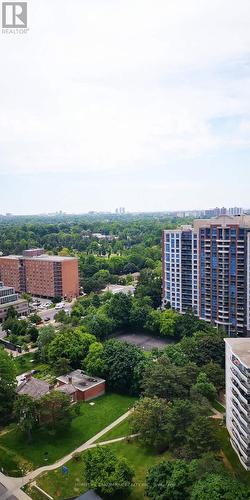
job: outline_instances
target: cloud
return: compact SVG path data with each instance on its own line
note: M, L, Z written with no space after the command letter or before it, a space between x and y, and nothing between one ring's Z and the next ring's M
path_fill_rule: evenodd
M71 2L62 0L28 2L30 33L25 36L0 35L1 78L0 117L0 172L32 173L37 172L78 172L137 169L163 165L173 158L181 161L231 147L240 148L249 146L249 135L244 124L250 122L249 19L249 0L217 0L174 0L125 0L75 0ZM211 125L214 119L237 116L237 125L227 134Z

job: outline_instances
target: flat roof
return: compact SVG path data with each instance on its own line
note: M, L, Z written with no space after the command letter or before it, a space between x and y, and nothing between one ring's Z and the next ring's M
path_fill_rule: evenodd
M78 257L64 256L52 255L42 254L42 255L30 257L26 257L29 259L36 260L43 260L54 261L58 262L70 260L76 260L77 258ZM24 258L26 258L25 256Z
M26 304L28 308L28 303L26 299L17 299L17 300L4 303L5 304L0 304L0 309L1 309L12 306L15 307L16 305L25 304Z
M30 256L16 255L12 255L4 256L0 257L0 259L11 259L16 260L20 259L27 260L33 260L31 261L38 260L45 260L55 262L60 262L70 260L76 260L77 258L78 257L67 256L63 256L53 255L41 254L43 255L35 256Z
M4 285L2 286L0 281L0 291L8 291L6 290L10 291L15 289L14 288L13 286L6 286Z
M224 340L226 344L227 344L231 347L232 351L246 367L250 368L250 338L225 338Z
M77 389L83 391L100 384L104 382L105 382L105 380L98 377L93 377L84 373L82 370L78 369L68 374L57 377L57 380L65 384L73 386Z
M12 255L2 256L1 255L0 259L11 259L16 260L24 257L21 255L14 255L10 254Z

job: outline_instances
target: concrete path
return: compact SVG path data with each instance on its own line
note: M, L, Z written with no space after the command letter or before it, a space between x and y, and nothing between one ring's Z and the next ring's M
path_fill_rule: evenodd
M222 421L223 417L223 414L214 408L212 408L213 416L212 414L211 418L216 419L221 419Z
M11 477L6 476L0 472L0 500L6 500L11 497L11 500L15 500L12 496L18 499L22 500L29 499L28 495L23 492L20 488L25 485L34 480L36 477L45 472L57 469L57 468L62 466L71 459L75 453L79 453L93 446L91 445L105 444L121 440L126 438L119 438L101 443L94 443L96 441L108 432L125 420L131 414L132 410L130 410L124 414L94 436L80 446L74 450L69 454L60 459L53 464L41 467L29 473L25 476L21 478ZM1 495L1 484L3 488L6 488L7 492L5 490Z

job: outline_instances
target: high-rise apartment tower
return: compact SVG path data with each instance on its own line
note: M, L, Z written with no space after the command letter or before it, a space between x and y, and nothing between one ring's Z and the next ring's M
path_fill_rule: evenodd
M182 313L192 309L197 316L206 321L223 328L228 335L245 335L250 334L250 216L243 215L241 216L221 216L207 220L195 220L193 226L183 226L177 230L167 230L163 232L163 304L169 303L172 308Z

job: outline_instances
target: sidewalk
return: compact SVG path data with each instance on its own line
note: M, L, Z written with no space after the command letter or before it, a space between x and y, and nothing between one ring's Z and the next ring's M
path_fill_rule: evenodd
M131 414L132 410L129 410L90 439L74 450L69 454L60 459L53 464L41 467L29 473L25 476L20 478L11 477L7 476L0 472L0 483L8 490L0 495L0 500L7 500L8 498L13 496L20 500L28 500L30 497L21 490L21 487L27 484L32 481L36 478L41 474L48 471L54 470L62 466L71 459L75 453L79 453L91 447L97 446L98 444L102 445L118 441L125 439L124 437L100 443L96 443L94 442L104 435L122 422Z

